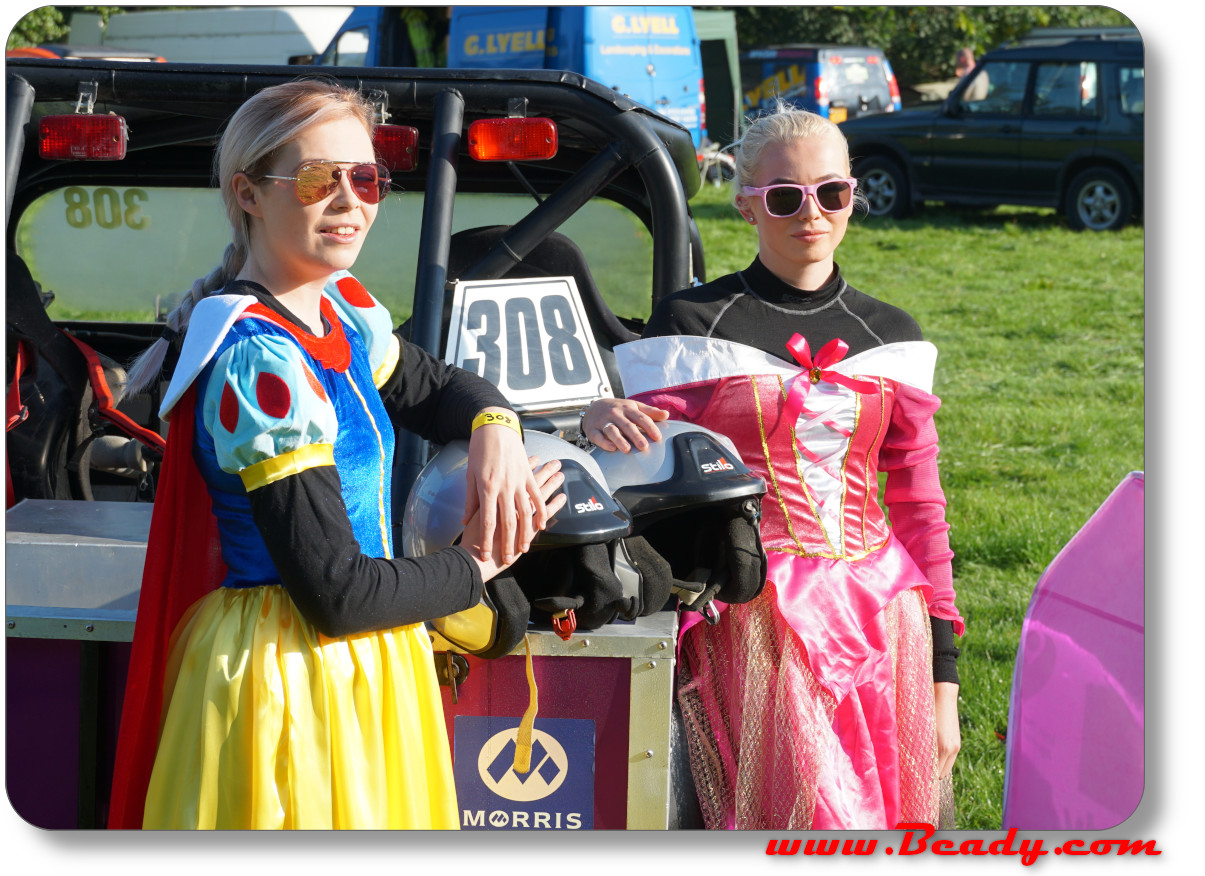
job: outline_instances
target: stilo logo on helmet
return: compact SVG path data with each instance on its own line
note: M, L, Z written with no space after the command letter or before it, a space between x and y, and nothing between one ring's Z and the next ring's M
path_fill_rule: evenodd
M722 457L716 462L705 462L700 465L701 472L705 474L715 473L725 471L734 471L735 467Z
M573 504L574 510L579 514L592 513L605 510L605 506L597 500L596 496L591 496L589 500L585 502L578 502Z

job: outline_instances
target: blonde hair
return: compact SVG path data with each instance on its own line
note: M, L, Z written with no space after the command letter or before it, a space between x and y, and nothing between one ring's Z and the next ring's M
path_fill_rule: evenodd
M371 136L374 126L374 107L363 95L332 80L304 79L265 88L244 102L230 119L218 143L214 163L214 176L232 228L232 241L226 248L220 264L207 276L196 280L181 302L165 319L168 332L181 335L186 331L192 310L201 299L223 288L243 267L249 254L250 226L248 214L239 206L232 183L235 173L244 172L251 176L266 172L281 150L311 126L349 117L362 122ZM168 339L159 338L132 363L124 395L130 395L142 391L159 377L169 345Z
M764 151L769 147L811 138L829 138L840 144L844 157L844 172L848 175L852 172L847 141L843 133L835 123L815 113L795 107L779 98L773 108L752 120L743 137L734 144L735 173L732 184L732 199L734 206L743 186L752 186ZM866 203L860 192L855 195L855 208Z

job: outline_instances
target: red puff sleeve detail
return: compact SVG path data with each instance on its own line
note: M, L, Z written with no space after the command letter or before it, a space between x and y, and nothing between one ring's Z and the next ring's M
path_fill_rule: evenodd
M256 401L261 410L269 416L279 419L285 417L289 412L291 404L291 394L288 386L282 378L269 372L260 372L256 379Z
M338 280L336 284L341 295L348 304L361 309L369 309L376 306L375 301L360 282L353 277L348 276Z
M308 384L320 400L324 402L327 401L327 396L323 387L309 367L304 367L303 370Z
M222 425L229 433L233 434L237 426L239 417L239 404L232 386L226 381L222 391L219 410L219 418Z

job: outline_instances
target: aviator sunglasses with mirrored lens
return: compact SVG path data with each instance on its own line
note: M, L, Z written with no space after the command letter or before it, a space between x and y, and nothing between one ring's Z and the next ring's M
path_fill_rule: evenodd
M850 206L857 183L855 178L848 178L826 181L811 185L785 184L775 184L763 187L744 186L741 190L741 194L760 196L767 211L772 217L785 218L793 216L800 211L807 196L811 194L822 212L829 213L837 212Z
M369 163L341 162L330 160L305 161L297 170L295 176L259 175L258 179L272 179L294 181L297 196L303 205L312 205L331 195L338 186L343 174L347 174L353 191L366 204L378 204L390 189L389 169L383 164ZM346 169L339 165L353 165Z

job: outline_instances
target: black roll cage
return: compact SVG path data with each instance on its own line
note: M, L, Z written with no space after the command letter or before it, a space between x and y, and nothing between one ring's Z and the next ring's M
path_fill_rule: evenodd
M520 246L554 232L576 208L598 194L613 198L633 210L648 224L654 242L652 303L699 276L701 257L691 251L691 219L685 202L701 185L694 148L685 129L601 85L576 74L558 71L458 70L280 67L106 62L77 63L32 59L7 63L6 170L6 213L26 187L53 182L56 162L44 162L22 150L25 127L38 119L35 104L49 112L72 112L82 82L97 83L96 112L114 111L127 116L131 129L130 151L213 141L223 120L244 100L262 87L308 75L334 79L368 94L383 94L393 120L421 128L420 148L427 156L424 186L413 174L406 181L428 193L428 202L453 194L461 176L456 165L465 152L459 133L474 119L516 114L516 96L528 115L547 115L560 123L562 141L575 156L569 161L551 162L552 173L537 165L524 165L524 174L532 186L558 194L531 210L516 241L508 237L505 245L521 258ZM430 235L447 236L449 230L437 226L445 218L439 208L422 220L426 247L436 244ZM502 176L495 172L484 176L475 169L464 175L468 190L479 189L485 178L496 192ZM88 172L104 177L121 176L121 162L92 164ZM600 174L598 162L575 173L587 152L605 154L609 172ZM137 122L147 109L168 119L142 131ZM416 287L415 305L433 289ZM496 269L505 259L493 253L488 264ZM210 173L207 161L190 169ZM434 131L447 138L436 145ZM71 178L81 180L77 164ZM189 168L170 168L178 176Z
M425 192L411 322L411 340L438 355L456 191L536 192L534 208L461 276L473 279L500 278L594 196L618 201L639 216L651 233L653 248L651 306L671 292L706 279L699 236L686 202L702 185L695 150L687 130L619 94L576 73L552 71L283 67L15 59L6 64L6 246L14 247L13 211L63 181L141 184L157 179L211 184L212 148L225 121L245 99L264 87L306 76L333 79L379 100L389 122L416 126L420 133L418 170L393 176L404 187ZM75 112L82 83L95 83L95 113L115 112L126 118L131 132L127 156L142 153L142 162L67 162L42 160L33 146L41 115ZM561 151L549 162L485 166L468 158L463 134L475 119L518 115L551 117L558 125ZM405 434L399 447L397 496L404 496L426 458L425 442Z

